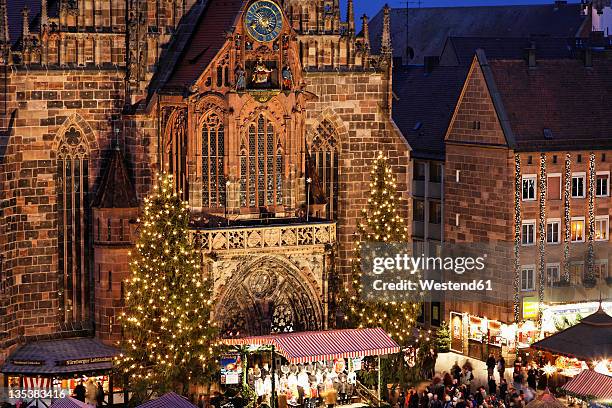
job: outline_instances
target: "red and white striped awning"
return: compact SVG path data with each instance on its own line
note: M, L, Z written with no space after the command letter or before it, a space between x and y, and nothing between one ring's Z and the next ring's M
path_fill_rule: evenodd
M351 358L375 355L383 355L396 353L400 351L399 345L381 328L368 328L366 329L350 329L272 334L265 336L223 339L222 342L227 345L267 345L274 346L277 353L283 356L291 363L305 363L319 361L328 361L337 358Z
M612 377L589 370L584 370L571 380L561 387L569 394L589 399L604 400L612 400Z

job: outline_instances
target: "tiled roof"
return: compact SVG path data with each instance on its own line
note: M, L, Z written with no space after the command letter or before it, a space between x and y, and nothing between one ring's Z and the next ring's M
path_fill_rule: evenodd
M604 58L594 58L592 67L586 67L582 59L539 60L535 68L530 69L524 60L492 60L488 62L516 143L516 149L521 151L593 149L609 148L612 144L610 133L612 119L612 61ZM544 129L550 129L552 137L548 139L544 137Z
M184 398L172 392L161 396L161 397L147 402L137 407L138 408L197 408Z
M168 68L172 71L161 89L166 92L180 92L196 81L225 43L226 39L226 33L231 30L238 14L243 5L243 0L208 0L204 10L201 14L189 40L178 60L173 66Z
M579 43L580 39L570 38L534 37L529 38L525 37L518 38L498 37L449 37L444 47L442 54L442 63L455 63L465 65L472 63L476 49L484 49L488 59L522 59L526 57L526 49L534 45L536 59L548 59L569 58L574 57L581 46Z
M412 148L413 157L427 159L443 160L445 152L444 143L444 137L453 112L461 91L468 70L467 66L437 66L429 74L423 66L406 66L395 68L393 74L393 91L397 99L393 104L393 119Z
M580 36L588 24L582 25L588 19L581 14L581 4L566 4L556 8L551 0L549 4L537 5L458 7L409 8L409 39L406 45L406 8L395 8L391 10L392 48L395 57L405 56L407 44L414 50L414 57L409 63L422 63L425 56L439 55L448 36L510 37L528 37L532 35L538 35L562 38ZM375 54L379 52L383 22L383 14L381 10L370 22L369 27L372 50Z
M126 169L124 160L120 150L116 148L112 150L108 166L100 184L96 197L93 204L93 208L138 208L138 203L134 189L130 180Z
M57 363L69 360L79 360L93 358L104 358L116 356L119 352L115 347L108 346L93 338L74 338L65 339L38 341L27 343L15 351L5 362L1 369L1 373L26 374L54 374L109 370L113 362L107 361L67 365L62 365ZM36 365L30 364L15 364L15 361L36 361L41 363Z
M87 408L91 407L83 402L82 402L70 397L66 397L66 398L59 399L55 401L51 404L49 408Z

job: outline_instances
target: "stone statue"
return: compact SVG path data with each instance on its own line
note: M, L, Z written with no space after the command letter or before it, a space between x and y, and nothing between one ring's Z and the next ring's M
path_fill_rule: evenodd
M293 78L292 73L290 68L287 64L282 70L283 89L290 90L293 84Z
M239 65L236 68L235 72L236 80L235 87L237 91L240 91L246 89L246 73L243 68Z

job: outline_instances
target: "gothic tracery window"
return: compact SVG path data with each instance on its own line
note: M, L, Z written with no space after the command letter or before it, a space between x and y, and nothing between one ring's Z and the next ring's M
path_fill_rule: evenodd
M58 242L59 306L64 322L81 321L88 319L89 305L89 279L90 273L89 262L91 258L89 240L89 193L88 175L89 153L85 139L81 132L73 126L63 136L58 147L57 158L57 180Z
M187 119L185 110L181 109L171 116L171 120L168 124L165 140L165 149L168 172L174 176L176 188L177 192L182 192L182 199L188 198L187 168L187 136L186 125Z
M337 219L338 205L339 167L339 155L336 130L332 123L326 119L318 126L316 135L312 138L311 155L314 160L319 179L327 198L327 212L328 218Z
M225 205L226 201L226 189L224 169L225 135L225 128L222 120L216 113L210 113L204 120L202 128L202 202L204 207L221 207Z
M282 176L284 168L283 150L280 137L272 122L261 114L248 127L246 137L243 141L240 151L240 199L242 207L255 207L277 205L282 205Z

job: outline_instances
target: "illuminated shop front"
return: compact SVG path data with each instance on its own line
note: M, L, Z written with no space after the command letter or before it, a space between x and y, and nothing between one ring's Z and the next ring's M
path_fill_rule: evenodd
M53 400L72 395L74 388L81 382L86 386L103 386L106 404L119 403L123 401L123 391L113 385L113 379L110 374L114 357L118 354L118 350L91 338L73 338L30 342L20 347L9 356L2 367L2 372L4 376L4 386L12 403L22 400L29 403L31 407L46 407Z

